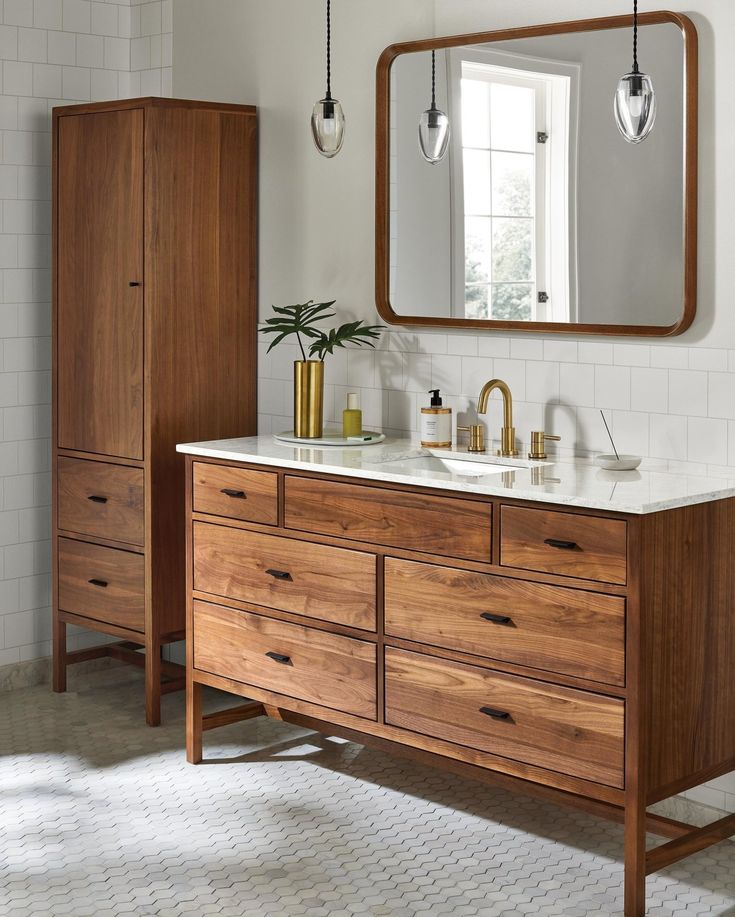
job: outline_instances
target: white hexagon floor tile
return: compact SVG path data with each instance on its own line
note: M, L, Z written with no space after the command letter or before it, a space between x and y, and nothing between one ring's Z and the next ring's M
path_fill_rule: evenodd
M164 699L165 726L152 730L143 725L141 684L137 673L114 669L73 683L77 687L61 696L43 686L2 695L0 711L0 916L5 917L190 917L298 917L415 917L519 917L585 917L622 914L622 831L618 826L386 756L379 752L268 720L249 721L205 734L205 764L188 766L183 755L183 696L173 694ZM735 915L735 843L727 842L648 879L649 916Z

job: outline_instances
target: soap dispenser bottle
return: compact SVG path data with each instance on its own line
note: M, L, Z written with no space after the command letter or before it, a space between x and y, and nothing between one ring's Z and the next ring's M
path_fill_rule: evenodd
M428 392L432 395L430 405L421 409L420 427L421 443L422 447L443 448L451 448L452 442L451 417L452 411L450 407L444 407L439 389L435 389Z

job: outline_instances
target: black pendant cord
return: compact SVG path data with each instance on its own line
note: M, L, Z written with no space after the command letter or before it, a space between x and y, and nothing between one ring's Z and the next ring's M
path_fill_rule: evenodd
M331 100L332 96L331 95L331 0L327 0L327 49L326 53L327 71L327 84L326 99Z
M637 74L639 73L638 56L638 0L634 0L633 32L633 73Z
M436 52L432 49L432 76L431 109L436 111L436 95L435 91L436 87Z

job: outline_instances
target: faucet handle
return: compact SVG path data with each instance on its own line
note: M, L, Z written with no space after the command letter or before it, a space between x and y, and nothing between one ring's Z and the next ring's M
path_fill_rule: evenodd
M474 424L467 426L457 426L457 431L469 433L469 437L468 452L473 453L481 453L485 452L484 432L484 428L482 424Z
M534 460L543 460L548 457L545 450L545 440L561 441L561 437L557 435L548 434L543 431L532 431L531 436L531 450L528 454L529 459Z

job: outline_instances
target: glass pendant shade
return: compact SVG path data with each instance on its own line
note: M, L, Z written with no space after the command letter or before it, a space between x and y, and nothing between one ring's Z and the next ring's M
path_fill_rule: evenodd
M345 133L345 116L340 102L332 97L331 90L331 0L327 0L326 5L326 91L325 96L315 104L311 119L311 125L313 140L318 151L327 158L331 158L337 155L342 147Z
M341 104L338 100L327 97L317 102L312 113L311 124L314 142L319 152L327 158L332 158L339 152L343 144L345 131L345 118Z
M450 124L447 115L433 106L422 114L419 124L419 147L424 158L431 164L436 164L444 158L447 150L450 138Z
M639 143L646 139L654 127L656 116L656 98L651 78L646 74L638 72L630 72L622 77L615 92L614 109L616 123L623 137L630 143Z

